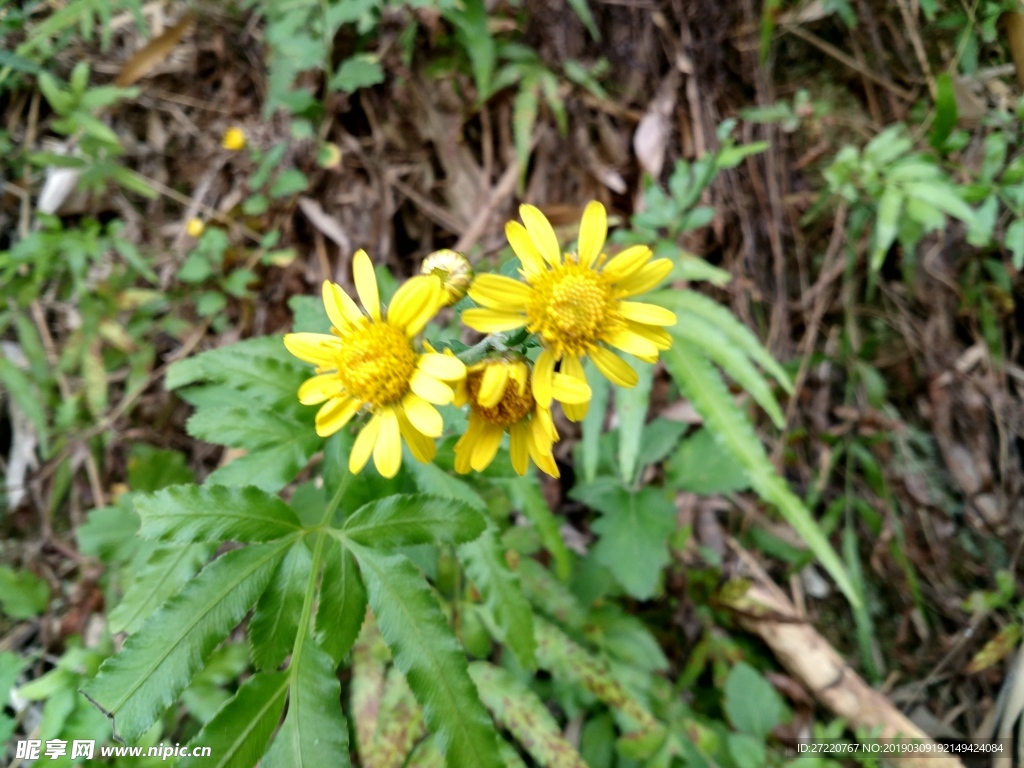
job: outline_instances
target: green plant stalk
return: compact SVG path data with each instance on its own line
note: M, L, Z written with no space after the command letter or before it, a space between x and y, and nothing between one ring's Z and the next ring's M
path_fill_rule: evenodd
M307 583L295 641L289 666L290 678L290 696L294 698L297 694L298 676L297 672L305 643L310 633L310 626L312 615L312 606L315 595L318 576L323 563L324 547L327 535L324 529L332 518L345 494L353 475L346 467L345 473L333 497L325 509L324 514L317 528L309 577Z

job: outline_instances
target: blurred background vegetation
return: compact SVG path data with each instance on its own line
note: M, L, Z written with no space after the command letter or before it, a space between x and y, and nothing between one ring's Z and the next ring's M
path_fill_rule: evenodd
M739 316L781 364L774 382L735 389L776 466L840 553L864 606L851 608L796 534L701 425L701 418L660 366L631 393L598 392L583 426L560 422L560 479L491 477L472 490L492 508L523 520L504 535L533 608L558 626L529 699L509 694L524 683L481 666L475 675L489 709L522 747L509 764L576 766L559 748L567 741L591 768L655 765L651 740L674 728L699 746L672 765L780 765L797 737L867 734L877 722L837 711L723 586L746 567L781 586L808 639L822 640L925 734L946 740L1020 731L1024 675L1010 675L1024 629L1021 554L1024 532L1021 269L1024 265L1023 8L1017 0L567 0L261 0L200 4L170 0L15 0L0 7L0 510L0 740L110 737L107 720L76 692L128 630L213 554L196 545L155 566L137 530L131 495L213 474L266 484L322 460L283 417L240 432L235 449L210 445L186 420L211 398L180 388L248 358L167 372L173 363L229 343L321 323L313 298L325 277L347 285L353 250L367 248L385 281L412 275L428 252L451 247L492 266L510 259L502 228L521 200L539 205L569 241L586 201L603 200L624 230L618 242L646 242L679 263L675 281L705 280L704 294ZM431 765L415 706L368 624L342 687L364 766ZM245 643L227 642L147 740L186 742L249 674ZM494 660L489 631L472 610L455 616L469 654ZM444 559L424 565L444 595L462 595L457 568ZM166 586L129 597L142 563L170 573ZM304 483L286 490L296 508L318 504L323 489ZM259 459L286 439L294 466Z

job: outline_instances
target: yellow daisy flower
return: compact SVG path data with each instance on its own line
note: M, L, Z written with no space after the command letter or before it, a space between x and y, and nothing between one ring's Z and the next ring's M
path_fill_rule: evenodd
M670 347L672 339L664 327L676 324L675 313L658 306L628 300L657 286L673 268L670 259L653 260L649 246L631 246L609 259L603 252L607 233L607 218L604 206L595 200L587 205L582 217L577 253L563 256L555 231L539 209L529 205L519 207L524 224L513 221L506 224L506 235L522 266L520 273L526 282L490 273L476 277L468 293L481 307L462 312L463 323L486 334L508 331L525 325L540 341L544 348L535 365L532 381L533 395L539 405L546 408L559 396L554 390L555 367L560 363L560 372L585 382L582 358L589 357L604 376L621 387L633 387L638 382L636 371L609 348L630 353L647 362L657 362L659 352ZM564 409L569 419L580 420L585 416L588 404L568 404Z
M401 465L403 437L418 461L430 462L437 451L432 439L442 435L442 417L433 405L451 403L455 395L451 385L465 377L465 365L457 358L431 352L419 353L411 342L443 304L443 287L435 277L419 276L409 279L398 289L386 311L382 311L375 273L368 255L360 249L353 259L354 283L365 314L337 283L323 282L323 301L332 325L331 334L297 333L284 335L285 346L294 356L317 366L317 375L303 383L298 392L299 401L309 405L323 403L315 418L317 434L326 437L338 431L365 407L372 415L357 436L349 458L349 470L356 473L362 470L372 453L377 470L385 477L393 477Z
M530 457L541 470L556 478L560 474L552 454L552 446L558 439L549 408L542 407L534 398L530 384L530 366L527 360L488 359L469 367L465 381L457 385L455 405L470 404L469 428L455 445L455 467L458 472L483 471L492 461L506 432L510 435L510 455L513 468L520 476L526 473ZM589 399L589 388L584 389L575 382L563 382L566 376L555 374L555 378L566 387L565 396L578 403Z

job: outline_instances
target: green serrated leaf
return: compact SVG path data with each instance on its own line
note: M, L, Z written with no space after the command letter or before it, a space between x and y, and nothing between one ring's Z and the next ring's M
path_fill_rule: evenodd
M232 388L247 395L261 403L271 405L283 400L294 399L298 386L313 373L309 366L294 358L285 348L281 336L265 336L214 349L172 364L168 370L165 383L168 390L178 389L189 384L204 383L230 384Z
M669 563L668 539L675 528L675 506L662 490L648 486L637 491L628 490L609 478L600 478L595 483L575 487L570 495L575 499L601 512L603 516L593 524L593 529L601 536L593 550L598 561L608 569L627 592L638 599L650 599L657 591L662 569Z
M427 725L445 747L446 757L450 766L473 766L477 768L502 768L497 752L498 740L492 722L481 704L469 675L464 654L428 586L415 566L405 556L383 553L350 543L350 548L359 563L368 592L370 605L379 623L381 632L392 652L396 665L405 675L410 687L422 707Z
M929 142L932 147L938 150L942 148L956 125L958 114L954 87L952 77L949 73L943 73L936 77L935 83L936 87L935 101L936 105L935 115L929 137Z
M6 566L0 566L0 608L4 614L13 619L25 619L37 616L46 609L50 596L50 588L45 580L26 570L16 570Z
M585 375L591 387L592 394L587 413L582 423L582 436L579 447L580 461L582 465L584 479L590 483L596 478L600 459L600 440L604 429L604 425L611 388L611 383L606 377L597 374L592 362L588 359L585 365Z
M666 366L680 388L705 420L705 425L745 469L753 487L762 497L775 505L786 520L797 532L835 580L851 604L860 607L862 599L832 546L804 505L777 475L750 423L736 405L717 372L700 352L684 340L676 338L672 348L663 353Z
M266 587L274 570L292 541L287 539L271 544L250 546L227 553L210 564L161 610L150 617L137 634L130 636L119 653L105 661L96 678L86 686L86 693L115 718L116 731L127 741L137 741L178 696L210 653L239 623Z
M347 722L342 711L340 700L341 688L331 656L311 639L306 641L296 669L289 669L297 684L292 686L292 696L289 700L287 717L261 764L265 768L322 768L326 766L346 768L350 765Z
M425 494L398 494L366 504L348 517L343 527L345 537L359 544L380 549L431 543L461 543L473 540L484 530L485 521L480 512L454 500Z
M315 624L320 644L328 653L337 665L343 660L351 648L363 624L366 613L367 600L366 589L359 575L352 555L335 541L331 541L328 545L320 591L320 602L316 615Z
M526 686L506 671L485 662L470 663L469 671L484 704L492 713L496 721L514 736L540 765L550 768L587 768L580 754L563 736L560 727L543 702Z
M185 766L224 768L252 768L264 753L282 712L288 688L289 675L284 672L256 674L243 683L234 697L223 706L209 723L205 725L190 743L196 746L210 747L210 757L186 757L179 765Z
M870 260L870 268L876 272L880 269L889 250L896 238L899 228L901 214L904 206L905 197L900 187L894 184L889 184L885 189L879 200L878 209Z
M735 461L732 455L720 445L711 432L702 428L686 439L679 447L666 468L666 477L673 487L689 492L704 495L725 494L749 488L749 481L745 472Z
M934 206L949 215L969 224L973 221L975 214L974 210L959 197L954 186L945 182L933 182L928 183L920 182L907 183L902 186L907 197L916 197Z
M637 698L632 695L611 673L604 660L590 653L548 622L538 619L537 628L538 662L541 667L569 683L587 690L611 709L624 730L656 744L664 737L666 729Z
M781 366L764 347L751 330L732 314L728 308L716 302L709 297L694 291L681 291L669 290L646 295L646 300L680 313L687 312L703 317L730 341L772 376L787 393L792 393L793 389L791 380ZM679 318L679 322L685 322L684 318Z
M416 461L410 461L408 466L416 481L417 486L421 492L458 500L481 512L486 510L486 504L480 495L469 483L432 463L423 463Z
M248 449L253 449L277 446L284 442L297 440L295 432L306 432L311 425L297 419L294 413L282 413L270 411L256 412L249 408L239 406L231 408L202 408L189 419L186 426L190 435L213 443Z
M526 669L534 669L536 665L532 610L522 591L518 576L509 566L495 528L491 526L480 537L459 547L458 555L464 566L468 577L480 592L501 633L498 639L506 644L515 654L520 665Z
M261 542L274 540L301 530L300 522L290 507L278 498L256 488L235 488L213 485L178 485L150 494L137 496L134 500L142 522L140 533L147 538L170 539L185 543L197 541L219 542L229 540L244 542Z
M515 505L536 529L544 546L554 559L556 575L563 581L568 581L572 568L572 558L561 536L559 519L552 512L538 484L531 477L524 477L502 483L509 491Z
M181 590L184 586L214 554L218 544L202 543L158 547L150 554L144 566L134 573L123 598L107 616L111 631L133 634L139 630L145 621L162 605Z
M276 492L293 482L296 476L307 464L320 444L320 440L311 429L308 433L293 431L293 437L290 442L253 450L233 460L228 464L217 469L207 478L207 482L232 487L254 486L268 492Z
M304 542L300 540L290 548L273 575L267 588L260 598L249 624L249 634L254 664L258 669L269 671L277 669L291 651L295 641L303 604L303 599L312 564L310 552Z
M678 338L685 339L695 348L716 364L754 398L770 417L775 425L780 429L785 426L785 417L766 379L762 376L742 350L730 343L729 338L708 322L694 317L691 322L680 322L671 331Z
M481 104L492 94L492 80L497 57L497 51L495 41L487 28L488 14L483 0L468 0L443 12L446 19L455 25L457 40L469 56L474 80L477 90L477 99Z

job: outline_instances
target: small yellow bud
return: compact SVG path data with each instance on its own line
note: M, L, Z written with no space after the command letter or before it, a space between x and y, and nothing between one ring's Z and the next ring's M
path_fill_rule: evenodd
M205 229L205 224L200 218L192 218L187 222L186 231L190 237L197 238L201 236Z
M235 127L231 127L225 132L221 143L224 148L233 151L241 151L246 145L246 136L242 129Z
M422 261L421 273L425 275L435 275L440 279L447 294L446 306L453 305L465 296L474 276L472 267L464 255L452 250L444 249L433 252Z

